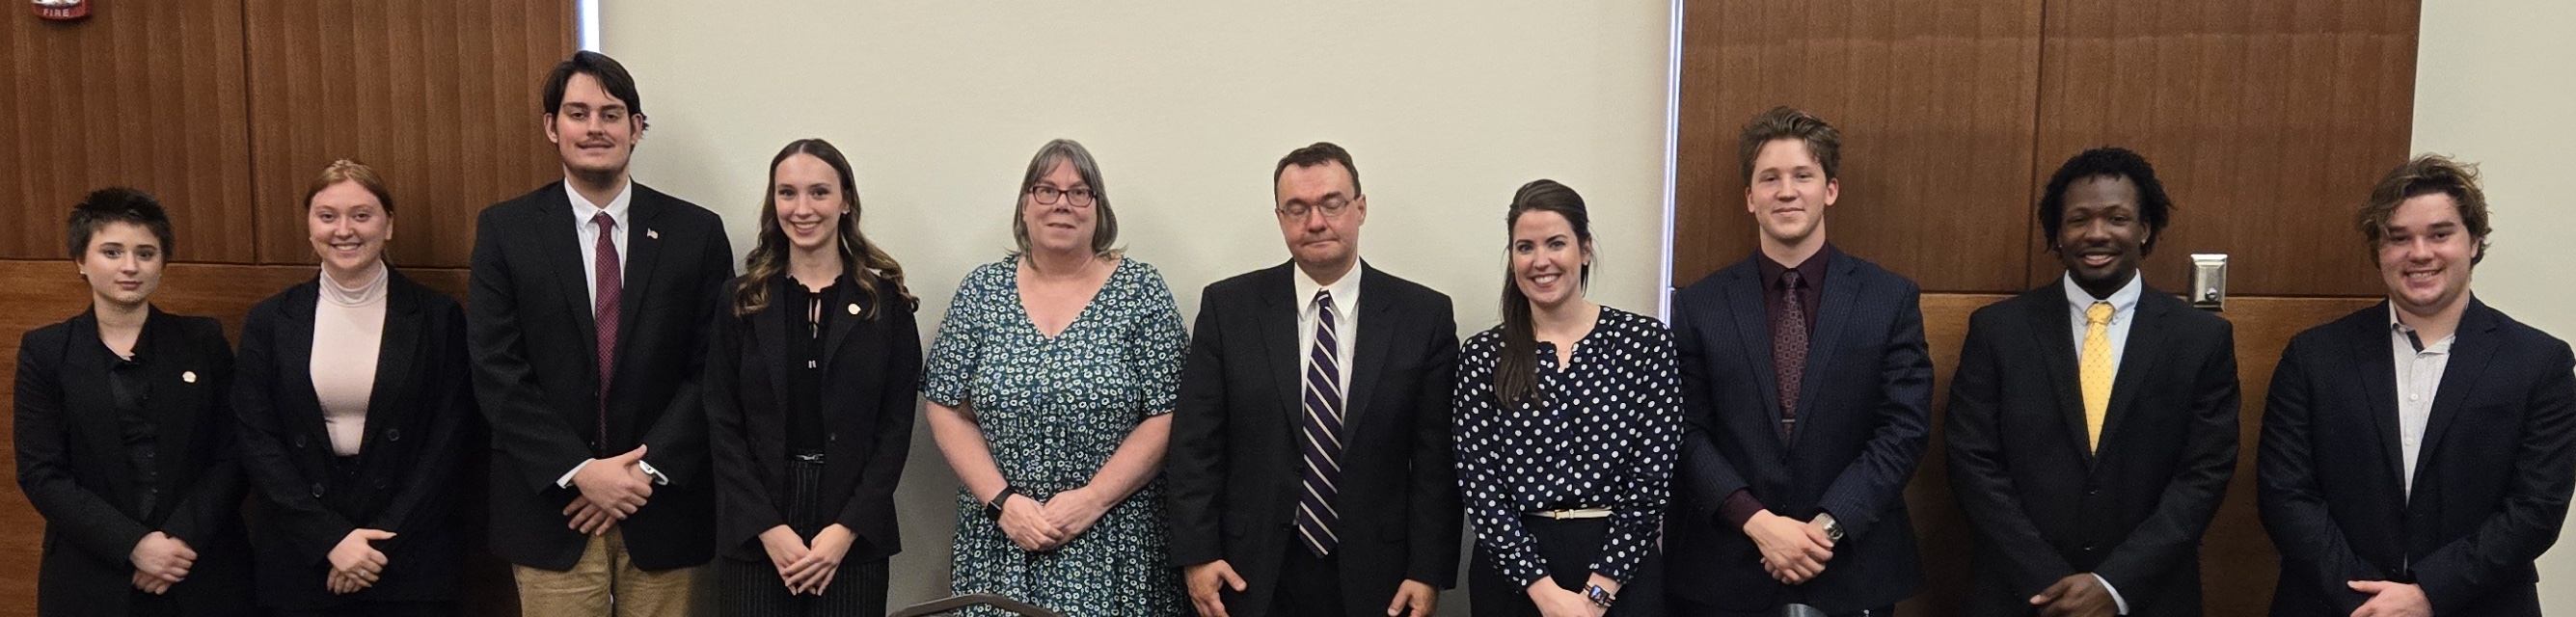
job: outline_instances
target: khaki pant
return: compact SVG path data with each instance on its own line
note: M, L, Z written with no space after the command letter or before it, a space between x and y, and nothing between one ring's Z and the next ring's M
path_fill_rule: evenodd
M606 535L591 537L580 559L570 571L558 571L513 564L522 615L529 617L645 617L690 617L711 614L713 594L706 591L705 566L656 571L635 568L623 544L622 530L613 527Z

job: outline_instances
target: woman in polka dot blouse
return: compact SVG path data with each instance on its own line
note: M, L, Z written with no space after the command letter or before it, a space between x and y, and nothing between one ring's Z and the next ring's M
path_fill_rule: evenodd
M1594 251L1586 211L1579 194L1556 182L1541 179L1521 187L1509 210L1510 272L1503 294L1503 323L1466 341L1457 377L1455 427L1461 487L1477 537L1468 583L1475 615L1660 616L1663 592L1658 537L1682 430L1676 356L1667 328L1654 319L1596 304L1582 296Z

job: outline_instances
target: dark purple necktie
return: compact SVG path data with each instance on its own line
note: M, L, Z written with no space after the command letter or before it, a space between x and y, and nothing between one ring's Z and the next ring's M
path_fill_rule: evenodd
M1772 324L1773 353L1781 406L1780 413L1783 437L1794 435L1802 382L1809 346L1809 335L1800 291L1804 283L1799 272L1790 269L1782 275L1779 285L1785 290L1780 318Z
M595 266L594 279L595 332L598 379L598 405L597 448L608 448L608 419L606 409L610 382L613 371L619 326L622 288L622 264L612 236L616 231L616 221L604 211L594 215L591 219L600 232L594 245Z

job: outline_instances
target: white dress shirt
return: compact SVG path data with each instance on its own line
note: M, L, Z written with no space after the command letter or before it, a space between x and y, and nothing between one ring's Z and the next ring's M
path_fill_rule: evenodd
M589 306L595 311L599 301L597 255L595 246L603 230L591 220L599 213L605 211L616 226L610 238L621 268L620 277L624 282L624 267L628 262L628 246L630 237L632 181L628 180L619 186L615 195L605 207L592 202L575 189L571 180L567 179L564 184L579 242L579 249L585 274L585 284L590 300ZM668 485L668 479L650 465L639 460L639 468L652 478L655 485ZM591 461L585 460L566 472L557 483L559 487L570 487L572 478Z
M1353 362L1360 287L1359 281L1365 269L1355 261L1350 270L1331 285L1320 284L1300 268L1292 266L1296 273L1293 277L1297 300L1300 304L1297 321L1299 345L1300 376L1313 369L1313 351L1319 308L1315 295L1319 290L1324 291L1332 298L1334 309L1335 356L1338 373L1335 377L1346 407Z
M2389 321L2401 435L2402 454L2405 472L2402 482L2406 497L2411 500L2412 481L2420 459L2420 452L2439 384L2444 376L2456 333L2428 345L2421 341L2416 329L2399 320L2395 308L2391 304Z
M604 210L615 223L617 233L610 236L621 267L628 262L628 241L632 231L626 228L631 224L630 209L633 182L629 181L619 187L614 197L604 206L594 204L573 188L571 181L567 180L564 184L577 233L585 277L585 284L591 300L590 306L596 308L598 304L596 243L602 230L591 219Z
M2090 306L2097 301L2107 301L2113 306L2113 315L2105 327L2110 349L2110 360L2115 382L2138 304L2143 292L2142 275L2133 274L2130 281L2107 298L2096 298L2075 283L2070 273L2061 277L2062 285L2069 307L2072 336L2077 357L2084 357L2086 333L2089 325L2086 313ZM2129 614L2130 608L2116 588L2106 579L2095 573L2095 578L2113 598L2119 615Z

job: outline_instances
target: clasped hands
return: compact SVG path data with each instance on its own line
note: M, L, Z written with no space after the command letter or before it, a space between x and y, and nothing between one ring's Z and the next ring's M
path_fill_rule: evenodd
M604 535L610 527L630 516L645 505L653 492L653 479L642 470L641 460L648 448L640 446L630 452L612 457L592 460L573 474L572 483L580 495L565 506L561 513L569 518L568 527L585 534L595 536Z
M1088 486L1057 493L1044 502L1014 492L1003 502L997 524L1009 539L1024 551L1045 552L1060 548L1095 524L1112 504L1109 497Z
M1822 573L1833 556L1834 541L1830 540L1822 523L1816 520L1802 521L1776 515L1765 510L1757 512L1743 524L1743 530L1759 547L1763 568L1774 578L1785 584L1796 585L1811 580Z

